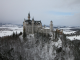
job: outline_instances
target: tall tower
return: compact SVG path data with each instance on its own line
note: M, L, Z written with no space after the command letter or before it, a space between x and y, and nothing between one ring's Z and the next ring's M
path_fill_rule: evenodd
M34 18L32 18L32 34L34 34Z
M42 27L42 23L40 23L41 29Z
M53 22L51 20L50 25L50 30L52 33L53 29Z
M30 13L28 13L28 20L30 20Z

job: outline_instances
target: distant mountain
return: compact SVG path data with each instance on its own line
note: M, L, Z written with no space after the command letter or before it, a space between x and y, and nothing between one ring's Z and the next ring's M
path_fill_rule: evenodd
M80 26L61 26L57 25L59 26L53 25L53 28L57 29L61 28L63 28L61 29L68 28L76 30L74 29L80 29ZM49 25L45 25L47 27L51 27ZM45 26L43 25L42 25L43 27Z
M23 27L23 25L22 24L18 24L6 23L0 23L0 27Z
M0 27L23 27L23 25L22 24L18 24L6 23L0 23ZM76 29L80 29L80 26L58 26L60 25L56 26L58 25L53 25L53 28L57 29L58 28L67 28ZM47 27L51 27L49 25L45 25ZM42 25L43 27L45 26L43 25Z

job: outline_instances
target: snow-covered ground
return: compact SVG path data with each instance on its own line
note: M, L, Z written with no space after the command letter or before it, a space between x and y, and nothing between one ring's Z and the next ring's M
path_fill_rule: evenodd
M75 39L80 40L80 35L78 36L71 36L67 37L69 36L66 37L72 41L73 40L77 40Z
M58 48L62 47L62 42L60 38L59 37L58 41L54 42L52 40L51 45L53 45Z
M67 30L69 31L66 30L62 32L65 34L71 34L72 32L72 34L76 32L77 31L73 31Z
M70 39L72 41L73 40L77 40L75 39L80 40L80 35L78 36L67 36L67 39ZM75 34L76 31L66 30L64 30L63 33L66 34Z
M72 34L76 32L76 31L69 30L74 28L71 28L67 27L69 28L59 28L61 31L63 29L63 33L66 34L71 34L72 32Z
M23 32L23 27L20 28L16 26L17 27L0 27L0 29L4 28L4 30L0 30L0 37L7 36L13 34L13 32L16 33L17 32L18 33ZM10 30L6 30L6 28L8 29Z
M61 28L59 29L68 30L73 28Z
M59 48L62 47L62 42L60 38L59 39L57 42L53 42L54 45Z

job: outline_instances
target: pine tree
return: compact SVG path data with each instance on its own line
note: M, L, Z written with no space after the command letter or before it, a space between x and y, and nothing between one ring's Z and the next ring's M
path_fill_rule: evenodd
M23 34L23 38L27 37L26 36L25 28L24 27Z
M16 32L16 38L17 36L17 30Z
M13 37L15 37L15 33L13 31Z
M57 37L57 29L55 32L55 40Z

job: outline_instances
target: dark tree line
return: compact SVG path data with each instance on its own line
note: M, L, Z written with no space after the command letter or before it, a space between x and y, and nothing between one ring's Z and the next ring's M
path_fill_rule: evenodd
M23 38L27 37L26 36L26 32L24 27L23 32Z

